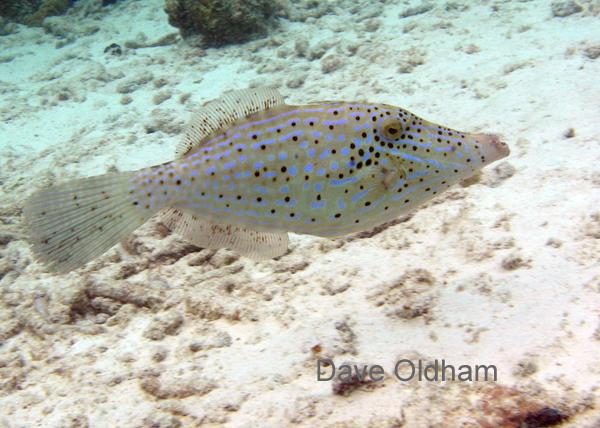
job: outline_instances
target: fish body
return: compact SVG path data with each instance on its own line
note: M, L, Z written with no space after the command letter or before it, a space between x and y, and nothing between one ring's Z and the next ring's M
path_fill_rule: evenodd
M150 210L167 205L179 208L211 221L245 225L255 229L285 231L322 236L337 236L360 231L390 220L411 209L494 160L494 156L483 149L484 139L437 125L417 117L403 109L383 104L325 103L301 106L278 106L236 121L222 134L215 136L181 159L140 172L132 189L140 207L148 206ZM396 133L389 134L390 127L398 128Z
M227 247L258 258L278 256L287 249L287 232L333 237L369 229L409 211L490 163L508 155L508 147L494 134L472 134L454 130L425 120L401 108L385 104L341 102L327 102L296 106L286 104L274 90L261 89L235 92L204 107L190 125L174 161L124 174L121 178L117 198L115 185L107 185L105 201L119 200L121 213L127 221L115 235L123 235L158 211L164 210L167 225L199 245L214 248ZM69 236L62 230L54 235L63 235L62 241L49 235L51 231L35 225L45 222L31 202L26 213L38 238L38 252L54 267L77 267L92 255L79 256L67 245L79 243L83 236ZM82 211L72 203L88 193L77 194L77 184L63 188L70 198L71 211L60 209L58 213L74 220ZM101 208L101 198L87 197L108 215L114 214L114 209ZM81 181L84 191L94 178ZM40 245L46 239L54 240L54 246ZM102 236L91 224L86 231ZM95 195L104 186L95 186Z

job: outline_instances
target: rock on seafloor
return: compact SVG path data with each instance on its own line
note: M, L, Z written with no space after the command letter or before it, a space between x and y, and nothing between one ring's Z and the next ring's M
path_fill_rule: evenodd
M169 23L180 29L182 36L187 37L195 35L202 35L202 41L204 45L215 46L245 41L257 34L264 34L269 28L275 24L275 17L282 9L280 2L272 0L255 0L251 1L241 0L166 0L165 10L169 17Z

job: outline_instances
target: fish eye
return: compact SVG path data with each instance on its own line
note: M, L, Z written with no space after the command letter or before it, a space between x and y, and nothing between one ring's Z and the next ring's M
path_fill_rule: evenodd
M395 119L389 119L383 123L381 128L381 132L384 138L388 140L399 140L402 132L402 124L399 120Z

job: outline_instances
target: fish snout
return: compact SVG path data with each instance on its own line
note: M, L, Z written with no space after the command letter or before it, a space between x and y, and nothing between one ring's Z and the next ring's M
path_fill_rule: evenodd
M480 133L473 135L473 142L480 146L480 150L485 159L485 165L506 157L510 154L510 148L502 139L500 135L494 134Z

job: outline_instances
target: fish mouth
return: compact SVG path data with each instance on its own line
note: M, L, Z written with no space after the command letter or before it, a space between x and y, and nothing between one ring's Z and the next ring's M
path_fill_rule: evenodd
M475 144L480 145L480 150L485 159L485 163L487 164L509 156L510 152L510 148L503 140L501 136L497 134L479 133L472 136Z

